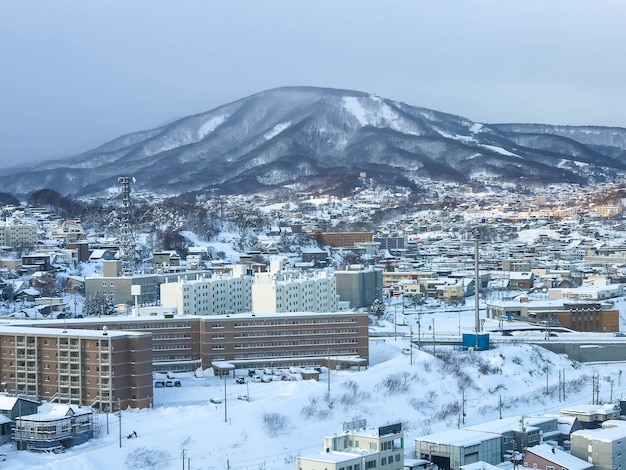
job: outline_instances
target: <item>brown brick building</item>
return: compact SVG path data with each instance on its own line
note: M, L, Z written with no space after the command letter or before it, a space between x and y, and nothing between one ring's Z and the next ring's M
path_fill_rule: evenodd
M368 314L350 311L334 313L302 313L261 315L243 314L204 316L163 315L146 317L118 316L104 318L39 321L33 324L22 320L0 328L0 372L4 389L8 392L45 400L84 405L113 410L119 407L146 407L152 404L152 371L193 371L200 367L207 370L214 361L228 361L238 369L274 367L309 367L332 364L339 367L368 366Z
M323 233L320 229L311 231L311 237L325 246L336 247L351 247L358 243L369 243L373 241L373 233L365 231L356 231L353 229L349 231L340 230L336 232L327 231Z
M152 358L154 371L192 371L200 367L207 369L213 361L227 361L235 364L237 368L308 366L325 365L329 357L347 366L357 357L367 362L369 353L368 332L368 314L350 311L334 313L297 313L254 315L249 313L241 314L204 316L142 317L124 316L66 321L69 329L78 326L101 330L105 325L109 330L122 331L140 331L152 333ZM48 325L53 322L41 322L37 324Z
M116 407L145 407L152 401L152 335L148 333L26 327L18 326L7 326L0 329L0 371L3 389L10 393L51 401L84 405L112 410Z

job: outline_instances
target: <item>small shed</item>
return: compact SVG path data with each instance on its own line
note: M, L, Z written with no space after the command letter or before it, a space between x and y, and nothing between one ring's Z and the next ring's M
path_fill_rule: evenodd
M2 394L0 396L0 414L1 414L7 417L11 420L15 420L17 417L22 416L31 415L37 413L40 403L35 400L23 397L13 396Z

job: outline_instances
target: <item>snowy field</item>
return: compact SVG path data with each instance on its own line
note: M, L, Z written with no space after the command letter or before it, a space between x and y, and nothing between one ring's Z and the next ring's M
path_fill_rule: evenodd
M407 354L409 343L406 335L412 327L416 339L418 314L411 312L399 319L400 311L392 307L386 318L373 328L373 334L396 334L400 336L372 337L370 344L370 368L360 371L331 371L330 378L324 369L319 381L277 381L258 383L248 381L247 371L238 371L238 376L246 376L247 384L237 384L232 376L227 379L225 403L224 380L213 376L207 370L202 374L176 374L183 386L154 389L154 408L149 410L123 410L121 420L114 414L98 416L97 436L89 442L57 455L45 455L15 451L8 445L0 447L0 452L7 454L7 461L0 463L4 469L113 469L140 468L181 469L185 455L185 469L295 469L295 456L321 452L324 437L341 431L343 422L364 418L371 428L400 421L404 425L407 458L413 457L414 437L457 427L519 414L532 415L556 412L565 405L592 402L592 375L597 372L601 378L600 399L605 402L620 397L626 387L626 379L622 384L620 371L626 368L626 363L581 365L536 346L520 344L500 344L485 352L462 352L450 347L437 347L434 355L431 341L433 320L436 334L454 334L474 326L474 314L471 308L448 312L439 311L422 314L422 350L413 349L413 355ZM564 370L567 382L566 401L559 403L558 372ZM463 424L460 411L464 391L466 416ZM239 395L248 395L249 401L238 400ZM127 438L135 430L137 437ZM614 377L612 392L609 380ZM213 398L223 403L210 403Z

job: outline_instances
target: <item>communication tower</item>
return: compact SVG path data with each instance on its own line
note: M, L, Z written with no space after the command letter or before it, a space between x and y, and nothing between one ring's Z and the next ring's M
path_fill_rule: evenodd
M135 178L127 176L118 177L118 182L121 186L122 200L122 205L120 213L121 230L119 252L119 257L122 263L122 270L124 275L132 274L137 255L135 249L135 245L130 216L131 205L130 194L131 190L130 185L135 183Z

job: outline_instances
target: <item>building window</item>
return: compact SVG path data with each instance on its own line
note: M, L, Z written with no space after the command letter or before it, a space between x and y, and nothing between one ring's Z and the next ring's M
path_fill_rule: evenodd
M546 470L554 470L554 466L546 466Z

